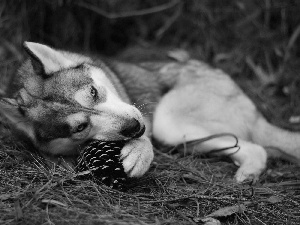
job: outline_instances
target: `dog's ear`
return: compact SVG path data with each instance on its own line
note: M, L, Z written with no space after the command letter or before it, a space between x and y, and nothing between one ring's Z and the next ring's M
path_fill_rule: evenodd
M0 100L0 114L1 114L7 119L9 123L15 131L17 131L28 137L31 141L35 140L34 136L33 127L29 119L26 115L26 111L21 106L16 99L10 98L3 98L1 99Z
M62 52L58 51L47 46L42 44L31 42L24 42L24 47L26 51L29 55L32 63L33 69L35 70L36 74L40 75L46 78L52 74L53 73L65 68L68 68L77 65L73 61L64 56Z

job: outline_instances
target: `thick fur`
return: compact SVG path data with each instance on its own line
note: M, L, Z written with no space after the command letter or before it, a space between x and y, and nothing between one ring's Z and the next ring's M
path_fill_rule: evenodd
M141 176L147 171L153 158L153 152L149 137L153 137L164 144L174 145L203 138L218 133L232 133L238 137L238 147L219 152L218 154L227 155L239 166L235 179L239 182L257 179L266 166L267 156L282 156L296 162L300 162L300 135L279 128L269 124L257 109L253 103L231 79L228 75L197 60L190 60L184 63L175 62L151 64L147 63L136 65L109 60L108 61L76 54L55 50L47 46L35 43L24 43L30 58L19 70L20 81L23 86L13 99L5 98L1 100L1 111L11 122L17 130L27 134L36 147L47 154L56 155L76 155L77 146L92 138L103 140L116 140L127 139L128 143L121 152L125 171L131 176ZM213 150L234 146L235 140L229 137L223 137L200 143L195 147L188 149L193 153L209 153ZM268 153L263 146L273 147Z

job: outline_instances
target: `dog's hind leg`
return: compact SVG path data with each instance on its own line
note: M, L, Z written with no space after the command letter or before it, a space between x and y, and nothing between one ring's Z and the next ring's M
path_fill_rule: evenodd
M223 106L214 101L213 106L205 105L206 108L197 107L186 100L180 99L180 91L170 92L162 100L155 111L153 125L153 136L161 142L170 145L176 145L187 142L197 140L220 133L231 133L239 137L236 144L236 139L231 136L223 136L203 142L198 142L198 144L190 148L183 148L189 153L196 153L200 154L211 153L228 156L240 167L235 176L236 182L242 182L246 180L257 180L259 176L266 166L267 155L264 148L256 144L247 141L247 132L242 129L238 129L227 120L233 121L233 123L238 119L238 115L233 115L233 118L228 118L224 120L224 117L228 117L227 113ZM220 105L220 109L216 108L210 109L213 113L202 112L210 107L214 107ZM191 94L188 99L193 102L199 101L199 97L194 99ZM186 97L186 90L182 90L182 96ZM226 149L228 150L216 151L219 149ZM242 124L241 128L246 126ZM215 112L222 112L219 114ZM223 118L220 120L217 118Z
M154 125L154 137L164 143L170 145L176 145L191 141L198 143L187 148L179 148L186 154L202 154L211 153L217 155L229 156L239 168L235 175L236 181L240 183L247 180L256 181L266 166L267 154L264 148L256 144L239 139L236 139L232 136L222 136L216 137L210 140L197 142L196 140L202 139L210 136L216 134L202 128L188 124L179 124L178 120L170 124L160 124L164 127Z

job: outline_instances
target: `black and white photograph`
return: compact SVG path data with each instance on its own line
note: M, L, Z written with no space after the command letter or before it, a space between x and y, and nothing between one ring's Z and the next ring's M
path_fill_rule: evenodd
M146 225L296 225L300 223L300 1L293 0L102 0L0 0L0 225L131 225L135 224Z

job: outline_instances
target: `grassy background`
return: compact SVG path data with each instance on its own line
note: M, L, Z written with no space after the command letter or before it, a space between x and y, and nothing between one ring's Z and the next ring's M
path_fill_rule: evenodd
M299 68L300 1L294 0L255 0L251 1L241 0L126 0L83 0L79 1L63 0L1 0L0 8L0 96L11 92L9 86L19 65L26 56L21 46L25 40L45 43L55 47L94 52L112 56L126 52L126 58L134 63L143 59L159 60L167 57L169 49L178 48L186 50L194 57L205 61L228 72L255 101L257 105L272 122L290 129L299 130L300 99L299 94L300 79L298 74ZM206 215L223 208L221 215L218 219L225 224L299 224L300 218L300 176L299 167L282 161L270 161L268 169L262 176L258 184L254 186L234 184L231 179L236 169L233 164L223 159L210 159L193 156L179 158L175 155L165 154L156 151L156 158L149 172L144 178L134 181L127 193L119 193L89 181L78 181L71 172L58 168L46 169L39 158L33 155L12 136L1 118L0 129L0 224L175 224L202 224L201 219ZM225 206L241 206L229 209Z

